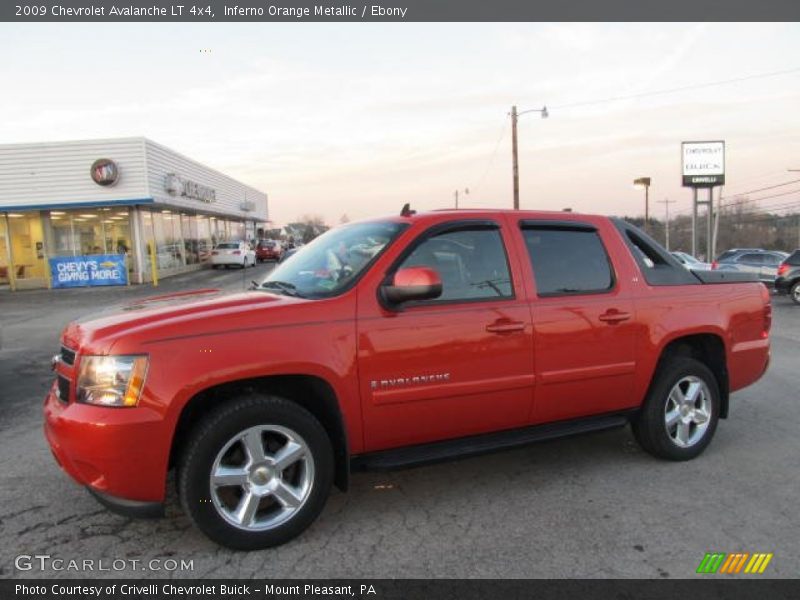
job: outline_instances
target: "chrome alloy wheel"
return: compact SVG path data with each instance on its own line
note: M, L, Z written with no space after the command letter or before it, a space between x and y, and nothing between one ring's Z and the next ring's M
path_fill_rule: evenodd
M296 432L278 425L259 425L242 431L229 440L219 452L212 466L210 477L211 499L218 513L233 526L248 531L262 531L274 528L292 518L303 506L311 493L314 481L314 461L308 445Z
M708 428L711 416L711 396L709 388L703 380L695 376L690 375L682 378L674 386L669 394L665 409L665 423L668 435L676 446L684 448L691 447L701 440Z
M792 298L794 302L800 304L800 284L795 284L791 289Z

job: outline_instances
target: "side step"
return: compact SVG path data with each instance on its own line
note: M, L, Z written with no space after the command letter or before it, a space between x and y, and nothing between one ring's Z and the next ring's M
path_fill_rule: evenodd
M546 424L443 441L387 450L356 456L351 459L351 470L389 470L450 460L514 448L532 443L564 437L616 428L625 426L629 420L627 414L615 414Z

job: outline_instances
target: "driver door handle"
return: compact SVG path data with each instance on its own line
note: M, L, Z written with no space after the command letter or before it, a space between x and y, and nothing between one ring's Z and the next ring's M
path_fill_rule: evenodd
M616 309L609 309L598 317L600 321L613 324L627 320L631 318L631 314L626 312L622 312Z
M525 323L520 321L498 320L493 323L486 326L486 332L501 334L519 331L523 331L525 328Z

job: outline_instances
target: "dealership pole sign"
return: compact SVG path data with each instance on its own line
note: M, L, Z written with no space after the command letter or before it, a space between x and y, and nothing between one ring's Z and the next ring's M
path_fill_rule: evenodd
M696 188L703 187L711 188L725 184L725 141L705 141L703 142L682 142L682 166L683 186Z
M51 274L52 288L60 288L105 286L128 285L128 273L125 262L125 255L112 254L110 255L98 255L55 257L49 259Z

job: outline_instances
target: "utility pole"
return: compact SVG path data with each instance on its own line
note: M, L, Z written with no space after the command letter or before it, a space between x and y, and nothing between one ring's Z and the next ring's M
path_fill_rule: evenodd
M666 198L663 200L658 202L665 205L665 245L667 250L670 251L670 240L669 236L670 230L669 228L670 224L669 209L669 205L676 202L676 201Z
M519 180L518 157L518 145L517 130L518 114L516 104L511 109L512 133L512 155L513 187L513 206L514 210L519 210Z
M454 193L455 203L455 209L459 209L459 191L457 188ZM469 195L469 188L465 188L464 191L464 195Z
M511 107L512 135L512 165L513 187L513 209L519 210L519 177L518 154L518 119L521 115L532 112L538 112L543 119L548 118L549 114L546 106L543 106L542 109L533 109L522 111L518 111L516 105Z

